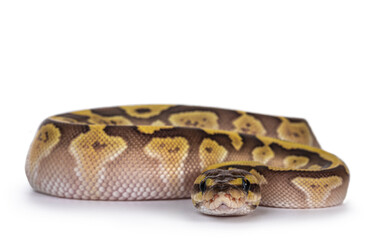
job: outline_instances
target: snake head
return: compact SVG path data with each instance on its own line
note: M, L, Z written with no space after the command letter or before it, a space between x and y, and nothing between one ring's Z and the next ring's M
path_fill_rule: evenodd
M203 173L195 180L191 196L194 206L201 212L205 214L221 216L240 215L245 215L255 210L261 199L260 187L256 178L256 177L247 171L238 169L225 170L223 169L211 169Z

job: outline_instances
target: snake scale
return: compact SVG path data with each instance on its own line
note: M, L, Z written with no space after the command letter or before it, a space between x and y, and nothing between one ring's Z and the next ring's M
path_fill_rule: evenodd
M215 215L241 215L251 212L259 204L263 206L287 208L320 208L341 204L346 196L349 182L349 171L344 162L334 155L321 149L319 144L306 120L297 118L279 117L217 108L177 105L133 105L77 111L53 116L43 121L34 138L28 153L25 170L29 182L33 189L39 192L64 198L94 200L142 200L192 198L195 207L204 213Z

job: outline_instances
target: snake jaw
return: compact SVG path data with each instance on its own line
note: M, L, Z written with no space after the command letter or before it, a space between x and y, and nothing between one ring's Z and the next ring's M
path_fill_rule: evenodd
M231 194L227 193L220 192L220 193L213 195L215 196L211 199L203 202L203 205L209 209L215 209L219 207L221 205L226 205L227 207L234 208L238 208L242 206L245 202L245 197L241 197L237 198L233 197Z
M199 205L198 208L202 213L210 215L222 216L239 215L244 215L249 213L255 209L251 202L247 201L247 196L243 192L233 189L227 192L220 192L213 194L211 191L204 195L203 200Z

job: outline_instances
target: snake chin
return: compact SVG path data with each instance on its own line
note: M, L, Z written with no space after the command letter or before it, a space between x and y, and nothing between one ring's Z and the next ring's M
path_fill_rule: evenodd
M245 196L239 197L234 197L228 193L220 192L214 195L214 197L208 200L203 201L198 208L198 210L205 214L209 215L220 216L226 216L245 215L255 210L255 206L247 202Z

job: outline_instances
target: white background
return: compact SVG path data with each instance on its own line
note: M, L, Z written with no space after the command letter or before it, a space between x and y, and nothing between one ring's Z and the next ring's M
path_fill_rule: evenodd
M144 238L177 239L350 239L354 237L378 239L383 235L385 155L383 138L385 131L384 115L385 45L385 1L298 0L284 1L185 1L149 0L133 1L97 1L65 0L33 1L1 0L0 5L0 74L1 88L0 177L1 239L140 239ZM252 215L233 218L207 217L196 212L189 200L134 202L100 202L68 200L42 195L31 191L24 173L24 163L29 145L38 126L45 117L58 113L86 108L143 103L175 103L221 107L269 114L302 117L309 121L323 148L344 159L351 171L351 182L346 201L342 206L315 210L292 210L260 208Z

